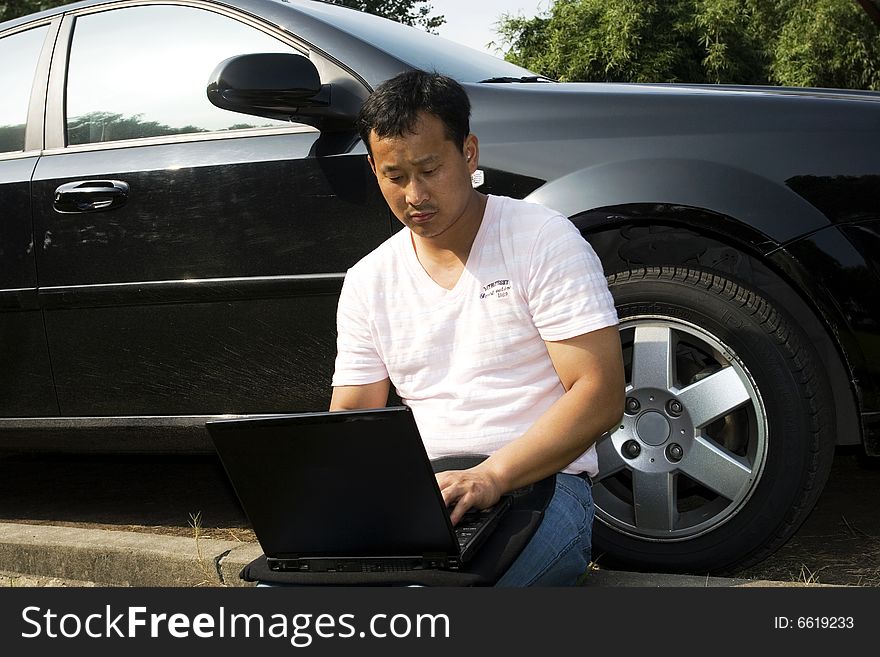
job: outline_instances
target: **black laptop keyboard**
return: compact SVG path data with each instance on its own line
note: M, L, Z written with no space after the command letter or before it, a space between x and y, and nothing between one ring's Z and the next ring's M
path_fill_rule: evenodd
M485 541L497 524L503 512L510 503L510 498L506 497L496 505L485 510L475 509L469 509L454 528L454 532L460 546L462 562L468 561L472 553Z
M455 533L460 547L463 547L473 540L479 531L489 520L491 515L489 510L469 510L454 528Z

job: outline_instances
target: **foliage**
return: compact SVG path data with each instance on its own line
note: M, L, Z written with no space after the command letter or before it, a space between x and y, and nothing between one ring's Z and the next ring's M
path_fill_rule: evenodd
M855 2L842 2L838 0L814 0L809 3L796 3L775 44L774 58L771 67L771 78L786 85L880 90L880 38L877 26L867 20L861 7Z
M121 114L109 112L96 111L71 119L68 125L68 140L71 145L97 142L121 140L202 132L206 132L206 129L190 125L178 128L171 127L156 121L143 121L140 114L126 117Z
M547 13L531 18L504 14L499 22L497 30L509 49L505 57L512 62L559 80L643 82L675 82L788 85L880 89L880 32L855 0L557 0Z
M8 20L65 4L69 3L72 0L0 0L0 22Z
M0 153L20 151L24 149L25 139L25 129L26 127L23 123L18 125L0 125Z
M432 9L431 4L426 4L427 0L329 0L330 2L394 20L401 23L422 28L429 32L433 32L445 23L445 18L441 16L428 16Z

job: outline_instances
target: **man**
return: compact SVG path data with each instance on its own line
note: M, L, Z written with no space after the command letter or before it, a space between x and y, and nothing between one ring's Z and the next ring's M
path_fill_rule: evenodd
M596 474L595 440L619 421L623 411L624 380L616 313L598 258L567 218L536 204L480 194L470 180L479 163L479 143L469 130L470 103L461 85L443 75L414 71L398 75L375 90L360 112L359 128L383 197L404 228L348 271L338 307L338 349L330 410L346 410L386 406L391 384L413 413L431 459L454 454L489 454L489 458L471 469L438 473L438 482L455 524L472 507L487 508L503 494L558 472L556 491L532 540L497 584L501 586L574 585L589 563L593 504L585 474Z

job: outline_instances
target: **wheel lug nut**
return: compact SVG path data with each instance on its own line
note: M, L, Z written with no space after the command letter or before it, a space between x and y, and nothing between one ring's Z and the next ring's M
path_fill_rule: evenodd
M634 440L629 440L624 443L623 448L623 454L626 458L633 459L639 456L641 448L638 442Z
M625 407L626 412L632 414L637 413L640 409L640 404L638 400L634 398L630 397L626 399Z
M683 411L683 406L680 401L675 399L671 399L666 405L666 409L669 415L676 417L680 416Z
M683 450L681 446L675 443L672 443L667 447L666 452L667 456L671 462L678 462L682 459L683 455Z

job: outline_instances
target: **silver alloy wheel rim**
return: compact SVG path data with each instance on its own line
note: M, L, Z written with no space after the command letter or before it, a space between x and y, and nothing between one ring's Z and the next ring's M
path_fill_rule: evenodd
M676 318L659 316L635 316L619 324L627 370L627 409L618 428L602 437L598 443L599 473L594 479L593 492L597 520L622 533L651 541L678 541L690 539L710 531L732 519L750 497L760 479L766 458L767 426L764 404L749 370L726 344L703 328Z

